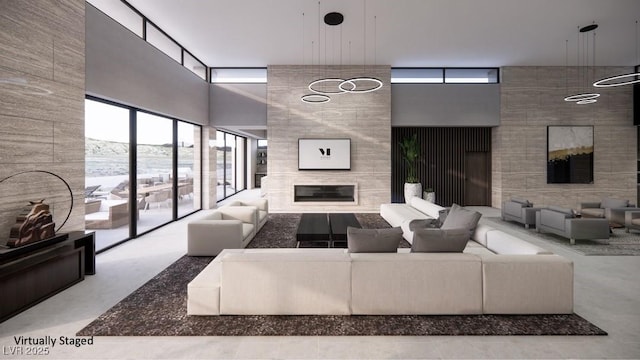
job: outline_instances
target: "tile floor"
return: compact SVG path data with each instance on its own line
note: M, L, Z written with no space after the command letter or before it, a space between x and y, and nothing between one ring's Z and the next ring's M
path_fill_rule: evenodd
M598 337L565 336L515 337L436 336L432 337L95 337L93 345L80 346L58 345L48 349L50 353L46 356L31 356L16 353L14 336L51 337L58 339L62 336L74 337L76 332L180 257L186 252L186 228L187 218L99 255L97 259L97 274L63 292L0 324L1 359L35 358L58 359L177 359L185 358L232 359L603 359L640 359L640 257L618 257L584 256L552 245L532 237L525 239L573 260L575 265L575 312L607 331L610 336ZM478 208L487 216L497 216L500 210L489 208ZM251 192L242 192L243 197L253 196ZM203 216L196 213L189 218Z

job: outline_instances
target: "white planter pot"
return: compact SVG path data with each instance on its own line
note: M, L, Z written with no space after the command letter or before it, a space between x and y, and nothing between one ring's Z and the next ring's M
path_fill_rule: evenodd
M435 203L435 198L436 200L435 193L436 192L424 192L424 194L423 198L428 201L432 203Z
M422 187L420 183L405 183L404 186L404 193L405 203L409 203L411 197L421 197L422 191Z

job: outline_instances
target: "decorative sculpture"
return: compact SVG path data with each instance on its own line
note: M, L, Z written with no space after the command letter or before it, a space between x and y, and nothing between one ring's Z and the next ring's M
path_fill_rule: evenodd
M29 205L25 206L24 211L16 217L16 224L11 227L10 234L10 238L6 244L10 247L17 247L49 238L55 236L55 224L53 221L52 215L49 209L49 205L44 203L44 199L37 201L30 201Z

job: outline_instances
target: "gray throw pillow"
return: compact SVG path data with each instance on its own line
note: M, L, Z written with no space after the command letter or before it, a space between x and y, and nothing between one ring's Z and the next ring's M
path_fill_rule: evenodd
M409 228L411 231L415 231L415 229L420 228L430 228L439 227L438 221L439 220L430 218L431 219L416 219L412 220L409 224Z
M469 232L464 228L462 229L451 229L447 230L437 229L417 229L414 233L411 252L462 252L466 246L469 239Z
M403 232L400 227L381 229L363 229L351 227L347 227L347 240L348 252L352 253L375 252L396 252L401 241Z
M441 227L441 229L467 229L469 237L475 230L479 221L481 214L478 212L466 209L463 208L456 204L453 204L444 222Z

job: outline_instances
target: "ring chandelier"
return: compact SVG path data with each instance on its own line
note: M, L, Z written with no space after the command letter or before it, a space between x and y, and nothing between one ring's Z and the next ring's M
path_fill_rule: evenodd
M588 51L588 39L586 34L598 28L598 25L594 23L583 27L579 27L579 37L577 43L577 49L578 56L577 65L580 69L580 60L581 56L580 49L580 42L582 39L583 45L583 52L582 57L585 57L584 70L584 75L585 81L588 77L589 68ZM567 102L573 102L578 105L583 105L595 103L599 100L596 99L601 96L599 93L591 92L584 92L578 94L567 96L563 100ZM595 32L593 35L593 45L592 49L593 53L593 67L592 71L595 71ZM567 40L566 51L566 66L568 69L568 42Z
M336 95L348 93L355 94L360 94L372 92L378 90L383 86L383 82L379 79L372 77L363 76L346 79L330 77L318 79L311 82L307 87L314 94L308 94L301 97L301 101L306 103L317 104L325 103L330 101L330 95ZM341 13L335 12L329 12L324 17L324 24L331 26L339 25L344 21L344 17ZM334 83L338 86L333 89L322 89L318 87L321 85L325 85L330 83ZM366 0L365 1L365 34L366 32ZM304 12L303 14L303 29L304 27Z
M315 104L327 103L331 100L329 96L322 94L308 94L301 97L301 101L306 103Z
M603 88L610 87L614 87L628 85L640 82L640 72L636 71L636 72L607 77L597 81L593 83L593 87L599 87ZM636 62L640 64L640 58L638 50L638 23L637 19L635 23L636 31ZM624 81L614 82L615 80L619 80L621 79L625 79Z

